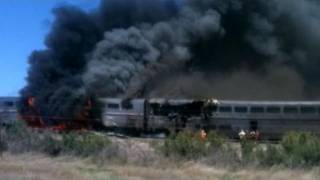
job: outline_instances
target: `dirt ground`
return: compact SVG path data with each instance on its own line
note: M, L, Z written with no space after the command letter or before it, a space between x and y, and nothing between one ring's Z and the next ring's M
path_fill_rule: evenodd
M80 160L72 157L67 157L51 158L43 155L29 154L17 155L3 154L3 155L0 161L0 180L7 180L68 180L125 180L129 179L138 180L156 179L163 180L170 179L193 180L209 179L216 180L285 180L289 179L294 180L315 180L320 178L320 168L315 168L311 170L293 170L274 168L268 170L248 169L241 169L237 170L231 169L225 169L207 166L202 164L191 162L186 163L178 167L159 168L159 166L151 167L131 165L119 165L106 163L103 165L98 166L94 164L89 160L83 159Z

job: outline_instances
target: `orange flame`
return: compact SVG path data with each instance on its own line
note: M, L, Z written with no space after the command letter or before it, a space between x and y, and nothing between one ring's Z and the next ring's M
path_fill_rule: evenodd
M59 124L53 127L52 130L58 132L62 132L66 130L67 128L65 124L64 123L60 123L62 124Z
M29 97L27 101L28 105L28 106L33 107L35 106L35 97Z

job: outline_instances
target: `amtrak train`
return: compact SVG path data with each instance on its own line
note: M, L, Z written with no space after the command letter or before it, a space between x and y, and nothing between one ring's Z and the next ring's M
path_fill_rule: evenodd
M191 129L195 129L215 130L224 134L232 138L237 138L239 131L243 130L252 131L259 131L262 139L279 139L285 133L289 131L308 131L320 135L320 101L239 101L217 100L213 99L209 100L191 100L141 99L125 100L114 98L107 98L102 100L106 105L103 116L103 123L106 127L118 129L134 129L142 131L152 131L171 130L178 131L186 128Z
M139 133L165 132L167 133L180 131L184 129L199 130L197 129L214 130L224 134L232 138L237 138L238 134L241 130L254 131L259 131L262 139L279 139L285 133L289 131L307 131L320 135L320 101L236 101L209 99L202 100L182 99L131 99L109 98L104 98L100 99L105 105L103 110L102 119L99 120L106 130ZM10 124L18 119L17 104L18 98L12 97L2 97L0 100L0 121L1 125L5 125Z

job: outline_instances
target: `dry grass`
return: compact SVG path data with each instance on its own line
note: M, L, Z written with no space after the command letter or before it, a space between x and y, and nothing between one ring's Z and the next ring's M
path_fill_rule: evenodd
M28 180L45 179L82 179L79 175L77 170L77 166L81 165L82 162L69 161L65 158L62 162L62 158L53 159L43 156L30 154L26 154L15 156L8 154L4 154L1 159L0 166L0 179L24 179Z
M189 162L185 163L179 167L175 167L170 165L166 168L163 164L160 169L158 166L146 166L110 164L105 163L104 165L98 166L87 159L81 159L81 160L70 157L49 158L47 156L31 154L26 154L15 156L5 153L0 161L0 179L19 180L54 180L59 179L82 180L102 180L106 179L115 180L124 180L128 179L139 180L156 179L163 180L167 179L196 180L206 179L219 180L231 180L235 179L240 180L254 180L258 179L263 180L267 180L271 179L276 180L285 180L289 179L296 180L308 180L319 179L319 169L315 168L311 170L295 170L274 168L266 170L264 169L252 169L248 168L242 169L238 169L218 168L193 162Z

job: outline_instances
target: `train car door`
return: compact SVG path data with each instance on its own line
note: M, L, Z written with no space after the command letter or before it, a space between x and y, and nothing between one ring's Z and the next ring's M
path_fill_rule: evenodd
M258 129L258 122L255 120L250 120L250 122L249 127L250 131L257 131Z
M144 101L144 105L143 118L143 130L146 131L148 130L148 128L149 115L150 109L149 102L146 98Z

